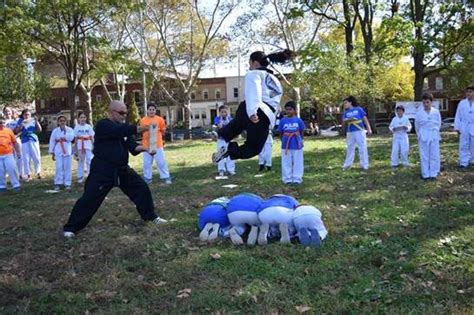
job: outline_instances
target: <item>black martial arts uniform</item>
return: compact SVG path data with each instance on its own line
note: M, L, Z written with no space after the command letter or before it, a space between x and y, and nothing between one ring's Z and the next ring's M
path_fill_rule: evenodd
M92 218L111 189L116 186L120 188L130 199L135 205L142 219L148 221L154 220L157 216L154 210L154 206L150 190L148 186L140 176L132 169L128 165L129 152L134 155L139 154L134 150L138 145L134 137L137 131L137 126L120 123L117 123L109 119L101 119L96 125L94 147L93 151L94 156L91 162L90 172L85 184L83 196L77 201L73 208L68 221L64 228L64 232L76 232L84 228Z

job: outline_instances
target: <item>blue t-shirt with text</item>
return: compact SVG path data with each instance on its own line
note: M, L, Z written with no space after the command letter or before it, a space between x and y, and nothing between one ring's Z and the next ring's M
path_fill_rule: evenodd
M303 137L302 137L304 129L305 128L304 123L300 118L295 116L290 118L289 117L285 117L281 119L280 123L278 128L282 135L282 149L298 150L303 148Z
M224 118L223 118L220 116L216 116L214 119L214 125L218 126L222 120L224 126L228 124L232 119L232 117L231 116L227 116Z
M345 110L343 116L343 120L352 119L354 119L361 122L354 123L350 123L350 122L346 123L347 125L346 131L351 132L365 130L365 125L362 119L366 116L366 112L364 111L362 107L354 107L351 109Z

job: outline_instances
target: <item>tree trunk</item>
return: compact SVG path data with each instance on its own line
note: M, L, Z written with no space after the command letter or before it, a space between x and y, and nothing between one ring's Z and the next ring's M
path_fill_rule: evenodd
M87 90L85 91L86 99L86 106L87 106L86 110L86 114L88 118L89 124L93 125L92 107L92 92L91 90Z
M75 82L73 81L68 80L67 96L69 109L70 109L70 119L71 117L70 123L70 125L73 129L75 125L76 108L75 99L76 95Z
M184 116L185 128L188 132L189 134L189 139L192 139L191 128L192 130L191 111L191 104L190 100L185 100L184 109Z
M417 101L421 101L422 93L423 95L424 77L424 54L421 52L416 52L415 50L414 57L414 70L415 74L414 91L414 100Z
M353 32L352 17L350 11L350 7L348 1L349 0L345 0L344 2L343 0L343 9L345 22L344 24L345 36L346 48L346 52L347 56L351 55L352 52L354 48L353 41Z
M297 105L296 112L297 110L297 116L300 117L301 109L301 89L298 87L292 87L292 95L293 101L295 101Z

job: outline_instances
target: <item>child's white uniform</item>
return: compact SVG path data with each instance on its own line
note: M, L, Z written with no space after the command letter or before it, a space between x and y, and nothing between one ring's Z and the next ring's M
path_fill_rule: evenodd
M428 114L422 107L416 114L415 123L419 146L421 170L421 174L423 178L437 177L440 170L440 149L439 145L440 139L441 116L439 110L432 108Z
M282 180L284 184L294 183L299 184L303 182L304 165L303 142L302 133L304 129L304 122L299 118L295 116L290 118L288 117L281 119L279 126L279 130L282 134L282 151L281 156L282 176Z
M226 157L217 163L219 173L227 171L230 175L234 175L235 173L235 161L231 159L229 158L231 157ZM225 147L227 150L228 144L223 138L218 138L216 146L218 151L221 147ZM221 123L222 117L218 116L216 116L214 121L214 125L217 126ZM232 119L232 117L228 116L223 121L223 126L227 125Z
M272 165L272 155L273 139L271 131L269 131L269 134L264 146L262 150L259 155L259 165L263 165L267 167L271 167Z
M15 151L13 155L16 162L18 173L20 178L22 178L24 174L23 170L23 166L22 157L18 158L16 151ZM8 121L7 119L5 126L13 131L14 131L18 124L18 120L10 119ZM16 137L16 141L19 147L21 153L22 148L21 141L20 137Z
M462 166L468 166L469 162L474 166L474 101L470 101L467 99L463 99L459 104L456 111L455 119L455 123L454 128L460 132L459 153L459 164Z
M66 125L64 132L58 127L54 129L51 135L49 145L49 153L54 154L55 158L55 162L56 170L54 182L55 185L64 185L68 187L71 186L71 181L72 173L71 169L72 159L72 142L74 139L74 130Z
M81 125L79 124L74 127L74 133L76 141L76 145L78 158L77 178L80 183L84 177L84 173L88 174L90 168L90 164L93 157L93 152L92 154L93 146L93 138L95 134L93 128L88 124Z
M409 165L408 159L409 147L409 142L408 133L412 127L410 122L408 118L404 115L399 118L397 114L392 120L389 126L390 131L393 133L393 137L391 159L391 166L399 166L399 155L401 159L401 163L405 166ZM400 127L404 127L407 129L399 130L393 130Z

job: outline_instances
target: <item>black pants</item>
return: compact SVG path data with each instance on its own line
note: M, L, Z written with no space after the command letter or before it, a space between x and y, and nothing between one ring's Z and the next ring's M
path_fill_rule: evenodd
M259 123L253 123L249 118L246 111L246 106L245 102L241 102L238 108L234 119L221 129L218 131L218 135L224 139L225 141L229 143L228 150L229 156L232 160L241 159L249 159L259 154L262 150L268 137L269 132L270 120L262 110L258 109L257 114L259 119ZM247 133L247 138L243 145L239 146L236 142L229 142L244 131L245 129Z
M83 195L76 203L73 208L68 221L64 227L64 231L72 232L76 232L82 229L87 225L99 208L106 196L114 186L118 186L129 198L135 205L142 219L149 221L154 220L157 216L154 210L154 206L151 193L148 186L144 181L134 170L127 166L120 168L112 168L99 160L93 159L89 176L86 181Z

